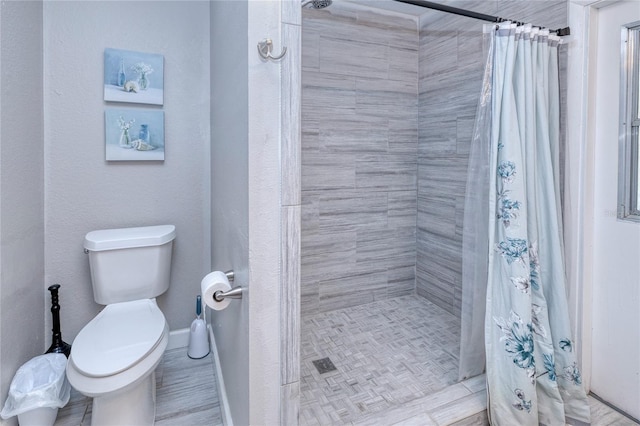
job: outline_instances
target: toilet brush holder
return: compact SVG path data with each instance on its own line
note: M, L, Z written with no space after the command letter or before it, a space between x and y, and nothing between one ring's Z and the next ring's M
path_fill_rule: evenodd
M207 327L205 320L201 317L202 311L201 296L197 296L196 303L196 318L191 324L189 337L188 354L189 358L196 359L202 358L208 355L210 350Z
M51 294L51 301L52 305L51 309L53 326L52 331L52 343L46 353L63 353L68 358L71 351L71 345L63 341L60 326L60 318L59 314L60 308L58 295L58 291L60 287L60 284L55 284L47 287Z

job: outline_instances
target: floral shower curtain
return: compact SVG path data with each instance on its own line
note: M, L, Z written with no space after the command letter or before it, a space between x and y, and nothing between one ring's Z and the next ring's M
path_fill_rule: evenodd
M483 317L489 416L493 425L537 425L590 424L589 404L582 384L571 334L566 294L559 195L559 127L558 39L545 30L503 22L492 30L492 46L489 76L490 101L484 114L489 130L483 130L488 137L488 215L484 215L488 222L486 270L486 305Z

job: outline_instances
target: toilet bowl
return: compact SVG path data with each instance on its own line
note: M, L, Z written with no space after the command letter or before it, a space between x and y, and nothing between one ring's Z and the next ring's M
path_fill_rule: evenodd
M164 316L153 299L139 300L108 305L91 321L83 328L74 341L67 366L67 376L71 385L82 394L93 398L92 417L92 425L153 425L155 417L155 370L167 346L169 330Z
M81 330L73 342L67 366L67 377L71 385L82 394L93 398L92 425L153 425L155 418L155 369L161 359L168 342L168 325L156 302L156 297L166 292L170 283L172 248L176 233L173 224L141 227L98 230L85 234L84 249L89 261L94 300L106 307Z

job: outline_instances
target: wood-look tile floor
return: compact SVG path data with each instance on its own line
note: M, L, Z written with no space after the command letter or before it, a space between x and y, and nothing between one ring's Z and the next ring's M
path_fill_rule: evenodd
M179 348L166 351L164 357L156 371L156 425L160 426L179 425L183 426L196 425L223 425L222 418L217 391L215 369L211 353L202 359L195 360L187 357L187 348ZM59 411L55 426L88 426L91 422L91 414L92 400L72 390L71 399L67 405Z

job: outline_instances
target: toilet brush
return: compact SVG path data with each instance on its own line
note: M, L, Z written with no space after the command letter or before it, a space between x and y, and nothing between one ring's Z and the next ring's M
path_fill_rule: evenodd
M197 359L202 358L208 355L210 348L209 349L208 333L205 321L201 316L202 312L201 296L199 294L196 299L196 319L192 322L190 330L188 350L188 356L193 359Z
M48 289L51 293L51 301L52 305L51 309L53 324L52 333L52 344L46 352L47 353L63 353L68 359L71 349L71 345L63 341L60 328L60 318L59 314L60 308L58 296L58 291L60 287L60 284L55 284L48 287Z

